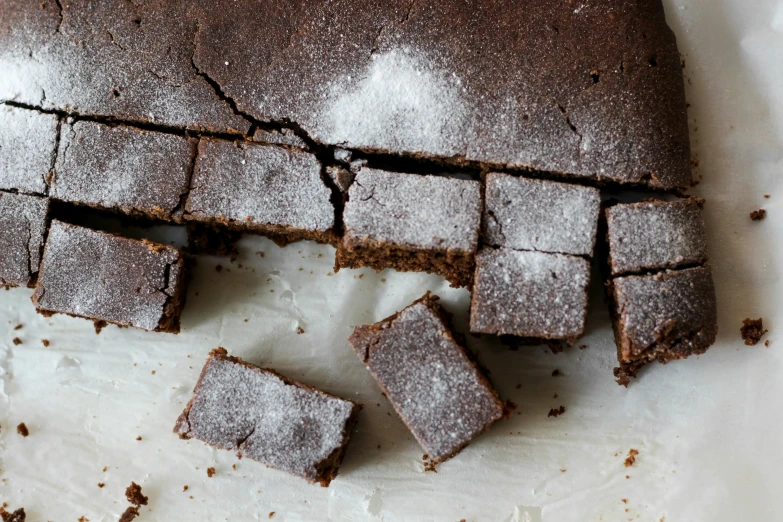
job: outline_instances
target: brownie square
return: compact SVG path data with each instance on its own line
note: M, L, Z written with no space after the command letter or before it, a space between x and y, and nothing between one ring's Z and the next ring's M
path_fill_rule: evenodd
M147 241L130 239L53 220L49 230L38 279L33 297L37 310L45 315L60 313L152 331L179 333L179 316L184 304L186 280L185 261L182 253L176 248Z
M259 368L227 354L225 349L219 348L212 351L202 371L191 399L177 421L174 430L182 439L195 438L218 448L234 450L239 457L247 457L271 467L303 477L310 482L328 486L337 473L361 406L353 402L328 394L286 378L271 370Z
M705 225L701 212L703 200L696 198L690 198L670 202L653 200L630 204L619 204L606 209L607 234L609 247L609 262L612 275L617 275L688 266L701 265L707 261Z
M434 462L440 462L454 456L474 438L504 416L504 405L488 381L479 370L464 347L463 340L452 331L449 314L437 302L438 296L426 295L395 315L374 324L356 327L348 341L370 371L399 415Z
M51 197L64 201L167 220L174 218L188 189L191 164L196 150L185 137L175 135L83 121L63 124L55 170L50 186Z
M470 283L478 241L482 205L480 183L476 181L437 176L397 173L362 167L349 189L343 216L345 232L337 250L336 267L358 268L366 265L379 270L390 268L402 271L423 271L442 275L455 286L465 286Z
M698 267L681 270L661 272L653 275L617 277L609 284L610 295L613 303L612 316L620 366L614 370L618 383L626 386L644 364L656 360L662 363L703 353L715 342L717 331L716 296L710 267Z
M230 142L201 138L198 148L198 153L190 191L186 205L186 219L211 223L219 223L239 230L267 235L280 244L306 239L327 243L334 243L335 210L331 201L332 193L322 179L321 164L314 155L300 150L238 142Z
M589 262L581 257L538 252L483 248L476 258L476 271L470 309L470 332L514 336L534 340L564 340L572 343L584 333L588 298L587 294L590 272Z
M486 176L485 207L483 225L484 241L487 245L522 250L529 250L592 257L595 244L600 208L600 192L596 188L544 180L530 179L498 173L490 173Z
M0 191L0 286L33 286L37 277L48 216L49 200L41 197L5 192Z
M55 153L58 130L58 120L56 116L4 105L0 105L0 189L18 191L23 193L40 194L47 194L47 179L51 171Z

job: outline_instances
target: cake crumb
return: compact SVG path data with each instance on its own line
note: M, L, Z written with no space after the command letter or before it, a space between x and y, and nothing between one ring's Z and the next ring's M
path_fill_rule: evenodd
M548 417L557 417L560 415L564 414L565 410L565 408L562 404L559 408L551 408L548 414Z
M766 210L762 209L758 209L760 210L752 211L750 214L750 219L753 221L759 221L764 219L766 215Z
M634 465L636 460L636 456L639 454L638 450L634 449L630 449L628 453L628 455L624 462L624 466L626 467L630 467ZM630 478L627 475L626 478Z
M108 470L108 466L105 466L102 471L105 472Z
M15 337L12 341L14 345L18 345L22 344L22 340L18 337Z
M89 522L89 519L85 516L83 516L78 519L78 522Z
M20 508L12 512L8 512L5 508L8 504L4 504L3 507L0 507L0 516L3 522L25 522L26 518L26 514L24 508Z
M139 511L138 507L134 506L129 506L121 516L118 522L132 522L135 518L139 516Z
M215 467L211 467L207 468L207 474L209 478L211 478L215 475L216 471Z
M101 333L102 329L109 325L108 324L107 322L102 320L98 320L94 321L94 326L96 335L98 335Z
M555 369L554 371L553 369L552 375L553 377L560 376L561 374L559 370L560 369Z
M765 347L769 347L770 345L770 340L766 340L764 344Z
M17 433L23 436L23 437L27 437L29 435L29 431L25 423L23 422L19 424L18 424L16 430L17 428Z
M148 497L143 495L141 486L140 486L133 481L130 486L126 489L125 494L128 501L136 506L147 505L148 501Z
M745 318L740 329L741 336L747 346L755 346L768 331L763 329L763 323L762 318L756 319Z
M770 197L770 195L768 194L764 194L763 197L767 199L771 198Z
M429 456L425 454L423 457L424 465L424 471L427 472L433 472L437 473L437 470L435 466L435 462L430 459Z
M47 339L42 339L42 343L44 347L49 347L50 345L50 341Z
M588 348L589 347L585 344L583 344L579 346L578 349L583 350Z
M232 469L234 470L238 469L237 468L236 464L232 464Z
M136 439L137 441L141 441L142 439L142 437L141 436L137 436Z
M562 469L561 467L560 472L564 473L568 470L565 469Z
M305 330L300 326L301 327L297 327L297 334L304 334L305 332Z
M217 272L219 273L223 270L223 266L219 264L215 266L216 273Z
M275 514L275 512L273 511L269 513L268 517L269 519L273 518L273 517Z
M96 485L100 488L101 488L105 487L105 483L101 482L100 482Z
M188 485L184 485L183 490L183 492L186 492L189 488L189 486Z
M20 330L22 327L23 329L23 324L19 323L21 324L17 324L14 328L15 331Z
M522 385L521 384L517 384L515 387L515 389L521 389Z

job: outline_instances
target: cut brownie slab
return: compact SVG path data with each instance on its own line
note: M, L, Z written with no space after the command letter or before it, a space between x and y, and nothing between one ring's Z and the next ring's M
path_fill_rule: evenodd
M195 149L185 137L157 132L153 132L121 126L116 127L90 122L81 121L71 124L63 124L59 149L50 191L53 198L69 202L167 220L174 218L173 214L178 210L183 195L187 193L191 164Z
M186 203L186 219L221 224L240 230L264 234L281 244L304 239L334 243L335 210L331 202L332 193L321 178L321 164L314 155L300 150L238 142L229 142L201 138L189 196Z
M179 316L184 305L186 278L184 257L178 249L161 244L131 239L68 224L54 220L50 227L33 299L38 311L46 315L60 313L149 330L175 333L179 331Z
M504 416L504 405L493 388L471 359L463 346L463 341L454 334L450 325L450 315L437 302L437 297L429 293L400 312L375 324L356 327L348 340L373 375L400 416L433 461L440 462L455 455L474 438Z
M564 340L572 342L583 334L588 300L587 291L590 267L588 261L580 257L536 252L486 248L477 254L476 271L471 303L470 332L503 335L511 335L532 340Z
M258 368L228 354L224 348L218 348L211 352L195 388L193 397L177 421L174 432L184 439L194 438L216 447L237 451L238 456L251 458L271 467L303 477L310 482L328 486L337 473L361 406L351 401L342 399L288 379L270 370Z
M48 214L49 202L46 198L0 191L0 286L33 286L36 279L43 246Z
M58 120L56 116L0 104L0 189L13 190L25 193L47 194L47 179L51 170L57 146ZM11 74L5 71L2 75Z
M361 168L350 187L343 215L345 233L338 247L336 266L354 268L369 266L378 270L392 268L402 271L425 271L442 275L455 286L465 286L470 283L478 241L481 213L481 196L480 183L476 181L437 176L429 176L391 172L367 168Z
M609 262L612 275L616 275L704 264L707 260L705 225L701 212L703 200L695 198L690 198L670 202L653 200L630 204L619 204L606 208L607 233L609 248Z
M620 366L614 370L619 384L627 385L643 365L656 359L662 363L702 353L715 341L717 333L716 297L711 271L708 266L674 271L667 271L652 275L617 277L610 284L610 293L613 303L613 322Z
M483 227L485 244L497 247L586 256L592 256L595 244L600 207L600 192L594 188L542 180L530 179L498 173L489 173L486 178L484 223Z

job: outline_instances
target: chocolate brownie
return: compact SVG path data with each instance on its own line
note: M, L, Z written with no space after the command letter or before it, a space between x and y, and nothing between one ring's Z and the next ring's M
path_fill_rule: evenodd
M348 192L348 197L343 214L344 234L337 251L336 266L354 268L369 266L378 270L392 268L402 271L424 271L442 275L455 286L465 286L470 283L478 241L481 213L481 189L480 182L446 177L396 173L363 167L358 173Z
M37 277L48 217L49 199L28 195L9 193L0 191L0 286L33 286Z
M652 275L616 277L611 282L609 288L613 304L613 323L620 366L614 370L618 383L626 386L644 364L657 360L662 363L703 353L714 343L717 333L716 297L710 267L698 267L673 271L669 270Z
M83 0L32 2L25 0L5 0L0 3L0 59L3 73L0 77L0 101L9 100L46 109L64 110L82 115L112 117L116 119L208 131L246 133L252 124L236 113L206 74L198 69L192 61L199 22L191 13L192 2L185 0L153 0L142 2L108 0L96 3ZM219 11L226 2L210 3Z
M484 243L496 247L503 247L520 250L528 250L585 256L593 256L600 208L600 192L594 188L542 180L530 179L498 173L489 173L486 177L484 219L483 223Z
M187 192L194 148L185 137L118 126L110 126L91 122L63 123L54 176L50 184L50 195L58 200L167 220L176 218L181 200Z
M186 219L211 223L218 223L239 230L264 234L282 244L303 239L334 243L335 209L331 202L331 192L321 176L321 164L314 155L303 151L272 146L201 138L189 195L185 206Z
M437 303L438 297L428 294L398 313L375 324L355 327L348 341L373 375L386 396L433 462L441 462L455 455L473 439L504 417L504 405L491 385L479 370L464 347L464 341L451 330L450 315Z
M336 476L361 406L351 401L342 399L288 379L271 370L258 368L235 357L228 356L225 349L219 347L211 352L195 387L193 396L176 423L174 432L184 439L194 438L216 447L236 451L238 456L251 458L271 467L300 476L311 482L327 486Z
M179 333L179 318L185 299L186 274L184 257L178 249L161 244L127 238L68 224L54 220L50 227L33 300L39 312L45 315L60 313L152 331Z
M291 130L286 128L279 130L268 130L259 128L253 133L252 141L260 143L284 146L299 148L307 151L309 148L305 141Z
M46 194L48 187L47 180L51 170L57 148L58 120L56 116L8 106L0 104L0 190L10 190L34 194ZM2 18L3 4L0 2L0 21ZM9 74L5 69L1 77L6 78ZM1 86L4 79L0 79Z
M198 69L209 75L240 109L263 121L293 121L318 142L363 150L521 168L528 168L601 181L643 184L660 189L688 189L690 182L690 150L681 62L673 32L667 27L661 0L572 2L546 0L481 2L477 0L404 2L300 1L257 3L246 2L200 3L193 6L201 23L193 59Z
M476 271L470 309L470 331L474 333L509 335L534 340L564 340L572 343L584 333L588 298L587 294L590 272L589 262L581 257L538 252L503 249L483 248L476 257Z
M689 198L670 202L653 200L630 204L618 204L605 209L609 250L609 262L612 276L624 274L705 264L707 257L705 225L701 212L703 200L696 198Z

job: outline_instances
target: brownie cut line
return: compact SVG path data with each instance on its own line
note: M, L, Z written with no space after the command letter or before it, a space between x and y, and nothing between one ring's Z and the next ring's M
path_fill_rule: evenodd
M195 148L185 137L169 134L84 121L63 124L55 169L50 185L50 194L52 198L72 203L165 220L177 219L181 213L180 202L188 190L190 170Z
M704 201L698 198L689 198L672 201L650 200L637 203L613 205L605 209L609 255L609 265L613 276L659 270L702 265L707 261L707 254L705 226L701 211Z
M669 270L651 275L634 275L614 278L608 286L612 303L612 317L618 355L619 367L614 370L618 383L626 386L645 364L657 360L662 363L704 353L715 341L717 334L717 311L715 291L710 267L697 267L680 270Z
M401 271L422 271L442 275L455 286L468 286L471 280L479 236L482 200L480 182L441 176L398 173L363 167L356 175L348 191L348 198L343 212L344 234L337 248L336 267L357 268L367 266L380 270L391 268Z
M475 333L516 336L532 342L548 340L564 340L571 343L584 334L588 300L587 289L590 276L589 262L581 257L531 251L485 248L478 253L476 260L476 271L470 309L470 332Z
M428 293L400 312L375 324L356 326L348 341L372 374L397 412L433 462L441 462L457 454L474 438L487 430L505 415L504 405L489 382L477 367L464 347L464 341L452 331L449 314L439 305L437 296L432 296Z
M41 197L0 191L0 286L34 286L38 273L48 220L49 200Z
M184 304L187 278L185 259L182 251L169 246L148 241L131 239L54 220L51 224L43 255L38 279L32 299L38 311L45 315L59 313L152 331L178 333L180 328L179 317Z
M304 151L273 146L202 138L199 143L195 168L185 208L185 217L189 220L223 225L238 230L266 235L281 245L295 241L309 239L324 243L335 243L335 210L331 200L332 194L322 178L321 165L315 155Z
M271 370L259 368L227 354L226 349L218 348L211 352L195 387L193 396L175 424L174 432L182 439L195 438L215 447L236 451L239 457L247 457L270 467L302 477L309 482L327 486L336 476L347 446L361 406L349 400L339 398L286 378Z

